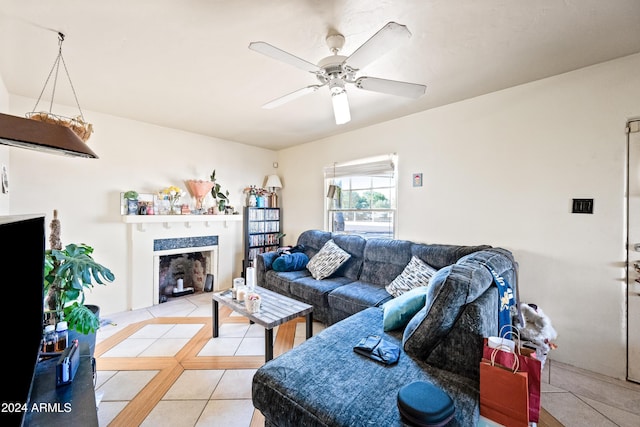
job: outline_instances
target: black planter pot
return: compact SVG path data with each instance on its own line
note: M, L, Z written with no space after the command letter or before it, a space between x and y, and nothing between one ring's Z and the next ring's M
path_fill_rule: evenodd
M86 334L83 334L77 331L69 329L68 334L70 342L77 339L81 353L81 354L85 354L86 349L88 348L88 354L92 357L94 356L96 341L96 333L94 332ZM93 305L86 305L96 316L99 320L100 309L99 306Z

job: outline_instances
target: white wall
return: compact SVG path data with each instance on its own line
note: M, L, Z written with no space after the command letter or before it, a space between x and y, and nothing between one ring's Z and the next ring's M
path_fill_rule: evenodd
M170 185L176 185L186 190L185 179L208 179L213 169L223 190L229 190L231 204L241 209L244 202L243 188L252 184L261 186L266 175L273 173L272 165L278 155L273 151L124 119L84 110L85 119L93 124L95 131L87 143L101 157L97 159L71 158L11 147L11 214L32 213L45 213L49 225L54 208L59 211L63 244L83 242L95 247L95 258L114 272L117 281L105 287L99 286L88 296L90 302L101 306L101 316L132 309L132 287L147 285L153 278L134 278L129 275L127 246L129 225L123 223L120 213L120 193L132 189L142 193L154 193ZM231 247L219 254L219 281L230 286L232 278L240 274L242 258L242 227L240 221L211 234L220 234L223 240L232 242ZM33 107L34 100L11 96L10 101L11 114L22 116ZM194 230L182 226L170 229L175 237L191 236ZM77 115L77 110L54 105L53 112L72 116Z
M322 167L336 162L391 152L397 152L399 176L398 237L422 242L466 244L490 244L512 250L520 264L520 293L523 301L537 303L551 318L559 334L559 348L551 353L552 359L619 378L626 377L625 250L625 201L624 197L626 136L624 130L627 119L640 116L640 54L424 112L367 128L280 151L279 158L283 180L283 227L291 244L303 230L323 227L323 198ZM594 215L570 214L571 198L594 198ZM412 188L412 173L424 173L424 187Z

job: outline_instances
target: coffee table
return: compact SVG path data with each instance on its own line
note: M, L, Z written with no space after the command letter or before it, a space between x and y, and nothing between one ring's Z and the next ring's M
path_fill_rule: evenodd
M313 306L282 295L261 287L256 287L255 292L261 295L261 307L259 312L251 313L247 311L243 302L232 299L232 294L230 289L212 294L213 334L214 339L219 336L219 304L222 304L230 308L234 311L249 319L253 323L257 323L265 328L265 357L266 361L273 359L273 328L297 317L306 316L306 339L312 338L313 332L312 328L313 322Z

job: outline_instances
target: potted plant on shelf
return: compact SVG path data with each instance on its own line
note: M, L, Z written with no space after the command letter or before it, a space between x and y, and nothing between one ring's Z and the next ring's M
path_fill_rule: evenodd
M93 288L95 283L103 285L114 280L115 276L108 268L96 262L92 256L94 249L86 244L69 244L61 249L50 249L45 252L44 271L45 313L53 317L56 323L63 320L67 322L69 330L70 339L88 340L91 356L95 347L95 332L100 327L99 316L99 306L85 305L85 292Z
M130 190L124 193L124 197L127 201L127 211L128 215L134 215L137 213L138 207L138 199L139 195L137 191L131 190Z
M214 169L210 178L214 185L211 190L211 194L214 200L214 206L217 207L219 213L225 213L225 207L228 202L229 191L227 190L224 194L221 190L220 184L216 182L216 170Z

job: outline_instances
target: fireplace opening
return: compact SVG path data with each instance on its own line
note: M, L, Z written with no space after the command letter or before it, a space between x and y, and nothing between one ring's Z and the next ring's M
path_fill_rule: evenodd
M158 239L153 240L153 263L154 267L153 288L152 298L159 303L165 302L172 298L204 291L208 292L217 289L218 251L218 236L214 235Z
M162 255L159 258L159 275L158 279L159 289L159 303L167 302L169 298L173 298L204 291L207 275L210 270L211 257L207 252L193 252L176 254Z

